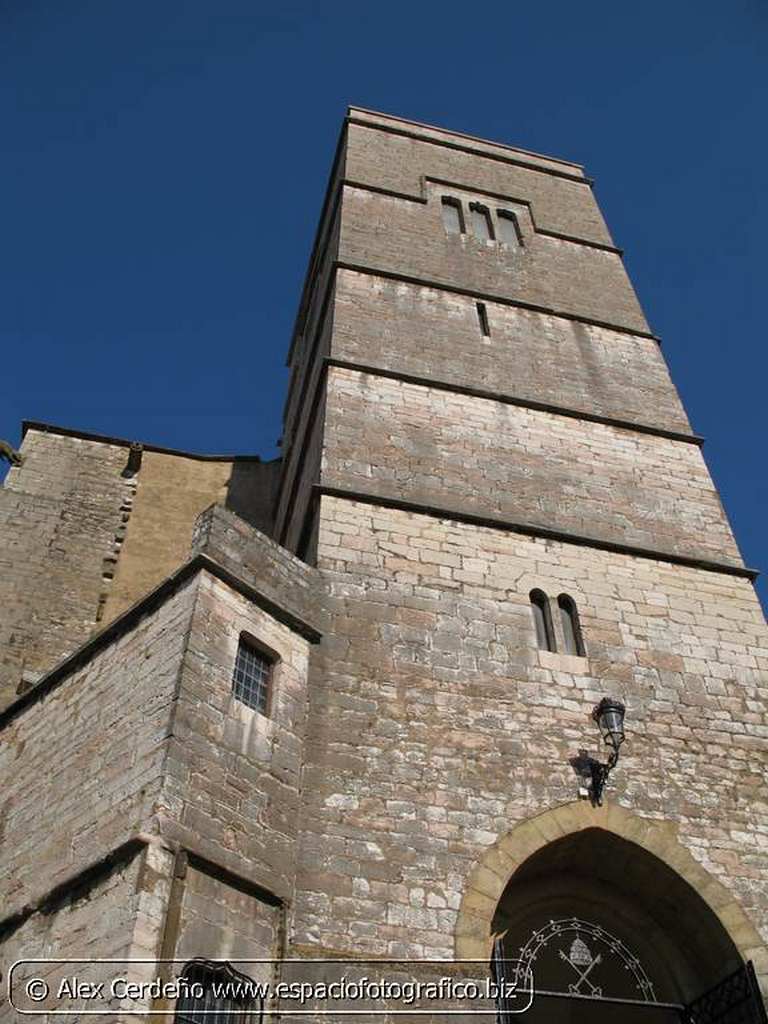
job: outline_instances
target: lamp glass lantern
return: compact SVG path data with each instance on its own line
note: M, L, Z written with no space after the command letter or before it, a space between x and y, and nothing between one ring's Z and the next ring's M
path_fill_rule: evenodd
M625 738L624 727L625 708L624 704L614 698L606 697L594 709L593 716L603 737L604 742L612 748L617 753Z

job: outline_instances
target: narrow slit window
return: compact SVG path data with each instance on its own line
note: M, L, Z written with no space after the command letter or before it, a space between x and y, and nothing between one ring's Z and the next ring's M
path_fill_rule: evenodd
M489 323L486 306L484 303L478 302L476 305L478 319L481 331L484 337L489 337L490 335Z
M538 647L542 650L556 652L555 638L548 597L543 591L536 589L530 592L530 600Z
M458 199L447 196L442 196L442 214L444 226L447 232L451 234L465 234L465 227L463 213L461 203Z
M517 248L522 246L522 237L516 215L509 211L501 210L497 210L498 228L500 241L511 248Z
M494 239L493 226L488 208L482 204L472 203L470 206L473 232L476 238L481 241L489 241Z
M245 637L241 636L238 648L233 675L232 690L234 697L249 707L264 715L268 712L274 660L267 655Z
M558 599L566 653L571 655L584 656L585 652L576 604L569 595L561 594Z

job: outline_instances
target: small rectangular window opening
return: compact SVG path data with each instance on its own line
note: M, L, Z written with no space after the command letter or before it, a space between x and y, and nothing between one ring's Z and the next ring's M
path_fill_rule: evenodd
M509 211L501 210L496 210L497 214L499 230L499 237L501 242L513 248L521 247L523 243L516 215Z
M473 202L470 206L472 220L473 232L476 238L481 241L490 241L494 239L494 232L489 210L486 206Z
M484 303L478 302L476 305L477 314L482 334L486 337L490 336L489 324L486 306Z
M268 710L274 660L241 635L233 674L232 689L234 697L251 708L266 716Z
M465 227L462 207L460 201L453 197L443 196L441 201L442 203L442 214L444 226L448 233L457 234L465 234Z

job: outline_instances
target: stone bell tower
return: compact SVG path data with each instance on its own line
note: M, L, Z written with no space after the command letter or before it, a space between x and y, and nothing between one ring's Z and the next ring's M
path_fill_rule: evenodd
M507 931L509 948L520 951L553 918L573 915L612 935L646 963L648 990L634 977L622 986L605 954L589 981L617 996L687 1002L748 960L768 983L768 854L762 837L766 800L766 631L749 569L745 567L691 427L583 170L575 164L352 108L338 151L296 326L275 537L316 564L327 589L327 627L310 682L302 841L297 880L294 941L303 948L415 957L486 956L491 933ZM609 694L627 704L627 740L602 808L585 801L579 751L600 752L590 709ZM575 982L574 964L540 954L544 988ZM569 936L578 949L601 947L587 931ZM693 889L717 894L709 908L693 899ZM717 920L741 922L725 937Z
M221 959L249 977L279 979L287 961L404 960L428 977L430 961L521 962L532 974L536 996L524 1022L759 1024L768 983L768 638L762 611L691 427L582 168L573 163L352 107L342 129L292 339L281 461L195 455L27 423L22 465L12 470L0 501L14 547L28 554L0 585L4 619L0 764L8 781L0 808L4 961L45 956L140 957L187 964L206 987L205 1001L182 1005L154 995L145 1008L175 1013L181 1024L205 1024ZM626 708L618 763L604 780L605 746L591 712L607 697Z

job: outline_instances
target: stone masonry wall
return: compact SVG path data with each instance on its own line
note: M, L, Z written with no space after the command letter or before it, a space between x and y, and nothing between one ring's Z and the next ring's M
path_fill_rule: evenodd
M334 303L332 294L329 301L329 311L304 355L306 366L296 393L296 405L286 422L286 432L283 444L284 463L279 491L276 497L274 537L282 543L286 543L286 538L300 530L308 498L307 490L317 479L322 438L321 427L323 412L323 403L318 392L325 359L330 351Z
M690 432L688 419L672 384L658 344L652 339L638 337L510 306L485 302L491 336L482 336L475 299L463 295L340 269L337 278L334 311L332 357L399 373L436 379L453 386L466 387L680 432Z
M0 708L13 701L22 682L31 683L87 639L95 627L105 568L105 559L111 557L130 507L130 495L122 474L128 457L126 448L29 429L23 443L24 465L10 470L0 491Z
M505 143L485 139L469 134L409 120L354 105L348 108L348 119L353 126L374 127L407 136L415 136L420 140L430 140L447 146L468 149L475 153L493 158L501 158L522 163L533 168L541 168L586 181L582 165L566 159L537 153Z
M187 960L197 957L229 960L234 968L253 978L266 981L272 978L273 970L270 964L255 965L242 962L255 959L274 959L279 951L280 909L261 900L255 895L211 874L202 867L189 865L184 881L179 930L174 957Z
M324 359L329 350L334 308L333 294L341 226L341 215L339 182L343 174L344 157L343 150L335 174L329 185L327 205L318 228L318 244L311 257L305 288L288 359L291 371L288 393L283 412L283 435L282 439L283 469L275 499L273 535L293 551L298 549L312 485L317 482L322 440L322 406L318 399L318 383Z
M327 247L315 257L308 280L308 293L306 307L299 318L289 360L291 371L288 393L283 414L284 428L283 445L285 452L292 446L300 419L306 412L306 381L314 367L318 338L326 333L333 313L333 305L328 300L328 290L335 275L335 262L337 258L341 223L339 207L334 205L333 220L328 226Z
M575 534L677 554L741 564L739 553L699 449L691 444L613 427L333 367L329 373L322 484L335 487L571 532Z
M4 868L0 888L3 918L44 897L50 890L97 861L138 832L151 829L152 814L160 792L171 711L197 588L192 579L157 609L62 680L48 693L25 708L3 726L0 748L0 776L5 780L0 805L0 857Z
M3 989L12 965L19 959L68 958L116 959L118 964L108 966L97 963L80 965L74 969L84 982L98 983L121 973L121 960L130 956L143 895L138 886L143 853L106 873L91 885L43 913L35 913L3 940L2 951ZM47 1001L36 1006L24 997L23 981L30 977L44 977L55 993L59 982L68 972L57 965L14 968L12 989L16 1006L38 1011L69 1006L76 1008L83 1004L64 999ZM0 1022L21 1020L4 997L0 1002Z
M114 626L104 640L73 659L6 713L0 747L0 771L7 783L0 803L1 923L8 924L2 956L86 956L110 929L98 954L146 956L223 956L238 959L275 956L283 931L280 904L292 894L305 717L308 652L318 612L315 572L221 506L209 509L196 526L193 555L205 554L212 566L188 576ZM274 655L268 715L261 715L233 697L232 678L239 639L244 632ZM166 912L177 879L183 878L177 925L167 925ZM186 871L176 874L173 851L189 850ZM147 862L138 872L121 866L137 857ZM150 844L137 856L134 844ZM222 570L228 583L212 574Z
M204 571L190 631L177 709L165 767L166 774L159 811L161 833L236 874L283 898L291 891L306 710L306 678L309 642L222 582ZM277 655L268 718L233 698L232 679L239 639L243 631Z
M57 894L42 907L19 922L12 923L2 937L0 963L4 981L8 980L11 966L17 959L66 958L92 960L81 964L27 964L14 969L12 989L14 1005L31 1010L95 1010L102 1007L139 1009L148 1008L150 1001L147 997L122 1001L109 990L113 979L126 978L133 982L154 980L159 974L152 961L160 956L171 883L172 853L155 842L124 851L74 887ZM59 982L74 974L84 982L104 983L106 998L90 1002L81 998L56 998ZM43 976L55 997L36 1004L25 997L24 979ZM18 1019L4 1000L0 1007L0 1021ZM147 959L145 964L127 962Z
M298 947L406 957L453 957L457 914L469 873L491 845L521 821L577 798L577 780L568 760L585 746L596 752L599 742L589 713L606 692L626 699L628 740L607 797L641 816L679 823L680 838L696 860L731 892L768 943L768 847L764 828L768 809L768 634L753 587L743 579L326 497L322 499L318 562L328 589L329 625L312 673L300 864L292 936ZM573 596L579 609L587 655L584 659L538 651L528 597L532 587Z
M321 480L321 469L325 439L326 396L324 387L318 394L317 414L310 426L304 440L305 449L303 455L301 471L297 476L292 505L288 516L281 541L289 550L296 551L302 558L306 557L305 541L306 537L304 532L312 505L313 486Z
M609 246L612 241L588 183L551 175L530 167L523 167L507 162L502 158L516 156L493 147L489 156L481 156L481 148L472 142L466 144L473 152L466 152L433 144L424 133L421 139L404 138L375 128L353 124L349 126L346 175L348 180L415 196L422 196L422 183L425 178L434 178L532 202L539 227ZM580 172L566 166L565 170L580 177Z
M433 192L427 205L356 188L345 186L339 259L344 262L504 299L514 300L646 333L649 329L618 254L535 232L524 233L524 247L514 252L497 242L479 242L471 235L448 234L443 227L439 193ZM451 195L449 185L440 191Z
M199 514L215 501L224 504L263 530L269 530L271 523L271 498L276 482L275 463L261 463L258 459L241 461L227 459L207 460L162 452L146 451L143 457L131 518L105 609L104 621L110 621L159 584L187 559L195 522Z
M220 501L263 531L271 530L272 504L280 467L279 462L263 463L257 458L208 459L145 449L138 471L128 471L129 443L75 436L54 427L43 429L32 426L26 432L22 447L24 465L10 470L0 492L0 709L23 690L172 573L187 557L195 519L211 502Z
M192 554L204 554L245 583L254 588L274 605L296 617L316 629L322 618L317 574L302 561L272 539L253 529L235 514L220 505L212 505L198 517L193 535Z

